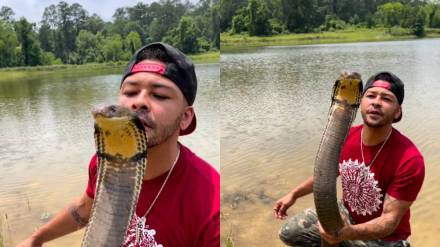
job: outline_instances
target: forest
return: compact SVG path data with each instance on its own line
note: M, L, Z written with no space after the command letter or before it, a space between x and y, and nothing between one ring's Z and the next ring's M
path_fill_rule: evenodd
M99 63L115 61L127 61L136 49L147 43L158 41L168 42L187 54L194 54L219 50L220 46L219 35L220 31L219 0L201 0L195 3L189 1L171 0L160 0L149 4L139 2L135 5L130 7L122 7L115 10L111 21L104 21L99 15L89 13L84 7L77 3L70 4L63 1L46 7L40 21L36 23L31 23L24 17L16 18L14 10L6 6L0 6L0 68L5 67L31 66L42 65Z
M440 1L403 0L399 1L375 0L220 0L220 29L222 33L235 34L247 34L251 36L269 36L277 34L294 33L315 33L353 28L403 28L410 29L412 33L418 37L424 37L426 28L440 28Z

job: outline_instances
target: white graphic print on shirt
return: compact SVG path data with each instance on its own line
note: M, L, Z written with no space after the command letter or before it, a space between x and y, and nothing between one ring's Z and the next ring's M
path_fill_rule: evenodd
M358 160L352 161L350 158L348 161L344 160L339 166L339 171L341 176L344 201L347 202L352 211L364 216L367 214L370 215L380 209L382 195L381 190L378 186L378 182L374 179L374 175L364 163L365 162L359 163Z
M140 240L137 244L136 241L136 222L137 222L139 218L136 213L133 216L128 229L126 237L124 242L123 247L163 247L163 245L162 244L158 244L155 240L155 236L156 232L154 229L149 229L149 225L148 227L147 223L141 233Z

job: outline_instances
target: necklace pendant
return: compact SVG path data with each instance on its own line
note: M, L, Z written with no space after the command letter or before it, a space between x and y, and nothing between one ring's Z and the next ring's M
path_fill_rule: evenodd
M135 244L140 244L142 238L143 228L144 230L146 220L145 217L138 217L136 223L136 235Z

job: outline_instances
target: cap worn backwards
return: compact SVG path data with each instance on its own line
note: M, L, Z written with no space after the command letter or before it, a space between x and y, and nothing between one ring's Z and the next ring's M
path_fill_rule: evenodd
M156 42L144 46L137 50L132 57L129 62L126 69L123 74L121 81L120 88L127 77L135 73L142 72L150 72L159 74L169 79L176 84L176 85L180 90L187 101L188 105L193 105L196 96L197 88L197 80L193 63L188 57L177 49L168 44L160 42ZM144 62L141 61L145 59L140 56L145 49L153 50L157 49L161 50L169 57L170 61L159 61L162 63ZM192 133L196 126L196 118L194 114L193 120L188 128L180 132L180 135L184 135Z

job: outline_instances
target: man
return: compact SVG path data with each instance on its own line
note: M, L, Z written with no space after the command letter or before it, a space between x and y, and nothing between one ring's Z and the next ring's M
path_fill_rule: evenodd
M219 173L178 141L178 136L190 134L196 127L196 120L193 107L197 89L197 81L192 62L182 53L168 44L160 43L152 43L138 50L130 61L121 81L118 103L138 113L143 121L148 141L148 163L136 209L126 236L123 246L208 246L216 247L220 246L219 231L220 224L219 211ZM86 192L60 212L49 222L41 227L31 236L18 246L42 246L43 243L79 229L86 225L91 214L91 209L96 191L97 159L95 154L89 165L89 179ZM139 222L143 222L141 230L135 229ZM141 236L140 240L134 236Z
M337 236L326 233L319 224L315 210L308 209L289 219L280 230L280 237L284 243L294 246L320 246L321 237L331 244L340 243L341 246L409 246L407 239L411 233L409 220L410 216L410 206L415 200L423 182L424 176L424 163L422 155L410 140L392 127L392 123L400 121L402 117L402 104L404 96L404 86L401 80L393 74L388 72L381 72L368 79L361 100L360 109L364 124L351 128L340 156L339 170L341 177L343 193L343 203L340 207L341 215L345 223L344 227L337 232ZM311 193L313 189L313 175L275 203L274 207L276 219L284 219L287 215L286 210L294 204L297 199Z

